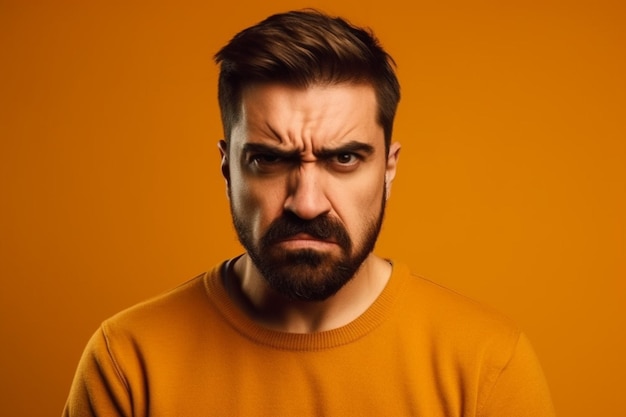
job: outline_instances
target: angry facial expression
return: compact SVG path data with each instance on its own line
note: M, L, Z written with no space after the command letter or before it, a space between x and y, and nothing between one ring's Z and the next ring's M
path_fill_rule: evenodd
M314 301L324 300L334 294L350 280L373 249L382 223L386 197L395 174L399 145L394 143L386 153L383 128L378 124L376 95L373 88L366 84L314 85L303 89L277 84L265 84L252 87L243 92L241 117L232 130L228 145L221 143L222 170L226 178L234 226L241 242L262 276L275 291L291 299Z

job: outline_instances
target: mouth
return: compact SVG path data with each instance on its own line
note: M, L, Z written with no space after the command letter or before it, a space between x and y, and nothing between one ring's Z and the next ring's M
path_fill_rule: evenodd
M338 244L334 239L324 239L316 237L306 233L299 233L294 235L293 235L277 240L277 245L286 249L301 249L305 248L312 249L318 248L321 249L325 248L327 249Z

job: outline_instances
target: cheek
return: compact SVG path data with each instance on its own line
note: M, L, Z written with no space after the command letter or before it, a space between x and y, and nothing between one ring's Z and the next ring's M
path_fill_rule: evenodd
M351 185L344 184L335 195L333 201L333 207L353 238L360 239L360 236L370 223L375 222L380 214L384 192L384 182L380 176L375 176L366 181L350 184Z
M235 214L249 227L255 238L259 238L267 228L272 221L282 214L282 202L280 193L276 192L275 187L267 184L259 184L254 181L242 181L240 180L231 182L231 206Z

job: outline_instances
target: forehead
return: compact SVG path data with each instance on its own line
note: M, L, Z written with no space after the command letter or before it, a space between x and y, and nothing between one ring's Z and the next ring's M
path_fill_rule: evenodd
M264 84L252 86L243 91L240 120L233 128L231 139L237 142L276 142L277 146L286 147L313 148L357 140L375 145L384 145L384 136L382 128L378 122L378 107L374 88L368 84L340 83L342 84L316 84L306 87L295 87L282 84Z

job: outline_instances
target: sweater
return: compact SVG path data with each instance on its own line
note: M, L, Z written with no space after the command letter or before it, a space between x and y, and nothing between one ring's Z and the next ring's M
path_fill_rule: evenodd
M393 271L384 290L366 312L347 325L333 330L305 334L285 333L261 327L236 307L227 294L222 283L222 264L164 294L123 311L105 321L88 342L79 364L63 414L67 417L101 416L167 417L222 416L315 416L548 417L554 414L545 378L527 337L507 318L491 309L421 277L411 274L405 265L393 261Z

